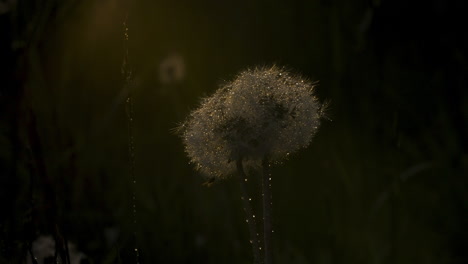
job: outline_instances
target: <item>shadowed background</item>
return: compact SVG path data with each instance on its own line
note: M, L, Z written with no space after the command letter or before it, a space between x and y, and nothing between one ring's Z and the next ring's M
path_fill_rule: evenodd
M310 147L295 154L282 164L273 168L274 263L467 263L468 221L468 146L467 35L463 27L467 5L460 1L343 1L242 1L134 1L130 4L122 1L39 1L35 4L19 0L0 1L1 55L0 120L0 263L24 263L31 243L41 236L52 235L58 243L70 242L93 263L134 263L135 233L141 263L251 263L251 251L236 178L202 187L204 180L187 161L181 141L173 130L203 98L247 67L275 64L287 67L318 83L316 93L321 101L330 101L329 120L324 120ZM121 72L124 55L124 20L128 13L129 50L128 67L133 72L133 133L135 161L137 225L132 224L132 178L129 161L126 99L128 95ZM248 188L256 190L255 181ZM258 196L255 209L260 209Z

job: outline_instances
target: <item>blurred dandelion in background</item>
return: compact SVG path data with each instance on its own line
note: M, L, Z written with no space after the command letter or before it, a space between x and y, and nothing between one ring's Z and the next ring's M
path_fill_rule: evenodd
M56 244L54 238L50 235L40 235L32 244L32 252L35 260L39 264L53 263L56 255ZM66 263L74 264L87 263L88 260L85 254L77 249L77 246L73 243L69 242L67 246L69 249L69 262ZM26 264L32 264L31 256L26 257ZM58 259L56 263L62 263Z
M158 71L159 80L163 85L167 85L174 84L181 82L185 77L185 72L186 70L184 58L180 54L176 53L172 53L163 58L159 65L159 73Z

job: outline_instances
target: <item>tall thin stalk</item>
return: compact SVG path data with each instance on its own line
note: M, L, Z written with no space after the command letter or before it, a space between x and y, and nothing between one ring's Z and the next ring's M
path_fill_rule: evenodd
M260 240L259 235L257 231L255 216L252 207L250 203L251 198L249 197L246 184L247 180L247 177L245 173L241 159L238 159L236 163L238 173L237 174L239 178L240 183L241 195L241 199L243 203L244 210L247 218L246 221L248 225L249 229L250 237L250 241L252 248L254 259L254 264L261 264L261 253Z
M128 94L126 102L127 114L128 141L129 163L130 163L129 172L131 180L132 192L132 217L134 245L135 259L136 264L139 264L139 256L137 236L137 219L136 196L136 183L135 164L135 147L133 129L133 120L134 112L133 108L132 85L132 71L129 62L129 48L128 44L129 40L128 17L128 13L127 13L123 24L124 28L124 54L121 71L122 75L124 79L124 90L126 90Z
M265 260L265 264L272 264L272 235L273 231L272 222L272 206L271 183L271 176L268 159L264 158L262 162L262 185L263 207L264 236Z

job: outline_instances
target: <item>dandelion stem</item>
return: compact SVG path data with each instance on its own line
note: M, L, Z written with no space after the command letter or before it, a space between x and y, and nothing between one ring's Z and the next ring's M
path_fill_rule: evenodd
M272 203L271 186L270 179L271 181L271 176L270 172L268 159L265 157L262 162L263 173L262 178L263 203L263 210L264 232L264 237L265 259L265 264L272 264L272 249L271 245L272 241L272 234L273 230L272 225Z
M236 163L240 184L241 193L241 197L243 204L244 209L247 218L246 221L248 224L250 236L250 239L252 247L254 259L254 264L261 264L260 249L260 244L259 246L260 239L257 231L256 222L254 216L252 207L250 203L245 179L247 179L242 163L242 159L238 159Z
M136 197L136 187L135 160L135 147L133 129L133 118L134 114L133 109L132 84L132 72L131 68L129 64L129 48L128 44L129 40L128 17L128 12L127 12L123 23L124 29L124 54L121 71L122 75L124 79L124 87L128 94L126 102L127 114L128 141L129 163L130 163L129 172L131 178L132 184L132 211L134 247L135 257L136 264L139 264L139 256L137 236L137 220Z

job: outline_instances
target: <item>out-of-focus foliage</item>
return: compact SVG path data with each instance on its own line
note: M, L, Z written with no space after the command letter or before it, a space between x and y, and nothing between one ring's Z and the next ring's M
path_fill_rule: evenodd
M0 7L0 62L2 75L0 86L0 263L20 263L26 259L28 249L38 237L54 235L59 247L71 242L94 263L134 263L134 249L132 233L136 231L141 263L250 263L251 253L236 181L228 180L208 188L202 186L203 180L189 165L180 139L171 132L199 102L199 98L211 94L221 84L248 66L278 64L297 69L299 73L319 82L316 91L318 98L331 101L329 115L332 120L323 123L309 148L296 154L273 170L275 263L466 263L468 234L468 144L467 35L463 27L466 7L465 1L344 1L305 0L285 1L113 1L15 1L3 1ZM120 69L123 57L123 22L127 12L129 29L129 64L133 71L134 130L137 189L137 230L133 229L125 102L126 94Z

